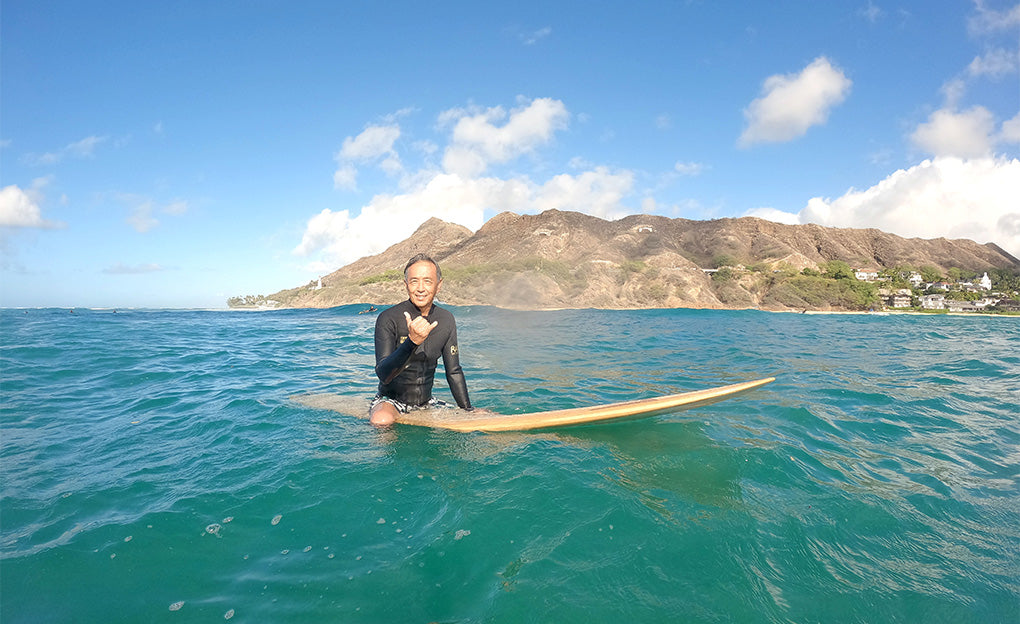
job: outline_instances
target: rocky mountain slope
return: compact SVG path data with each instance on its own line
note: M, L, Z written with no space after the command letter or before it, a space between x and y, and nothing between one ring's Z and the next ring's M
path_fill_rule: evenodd
M809 225L785 225L750 217L697 221L639 214L611 222L580 213L551 210L537 215L498 214L476 232L432 218L410 237L378 255L361 259L322 278L322 289L315 283L258 298L261 302L277 307L328 307L354 303L393 304L405 298L401 274L407 258L419 252L428 252L442 265L444 282L439 299L452 304L485 304L511 308L587 308L684 307L781 309L841 306L812 300L777 284L806 268L816 270L831 260L841 260L856 268L933 267L945 273L950 267L979 271L995 268L1020 269L1020 261L994 244L978 244L970 240L908 239L874 229L840 229ZM729 266L724 281L709 270Z

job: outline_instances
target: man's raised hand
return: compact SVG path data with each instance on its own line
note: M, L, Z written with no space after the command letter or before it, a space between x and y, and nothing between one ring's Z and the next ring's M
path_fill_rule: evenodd
M409 313L405 311L404 313L407 323L409 338L415 345L420 345L434 328L438 325L438 321L435 321L430 324L427 319L422 316L412 319Z

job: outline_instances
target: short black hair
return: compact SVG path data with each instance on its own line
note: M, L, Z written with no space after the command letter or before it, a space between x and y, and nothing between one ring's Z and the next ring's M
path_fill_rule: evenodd
M405 283L408 278L408 272L411 266L419 262L430 262L435 267L437 274L437 281L442 281L442 274L439 265L432 257L425 253L419 253L412 257L405 266L404 273Z

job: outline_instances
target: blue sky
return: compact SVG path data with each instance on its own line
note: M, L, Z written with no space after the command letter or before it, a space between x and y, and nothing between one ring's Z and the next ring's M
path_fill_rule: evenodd
M2 0L0 21L0 306L223 307L227 297L294 287L405 238L431 215L476 229L498 212L536 213L553 207L613 218L641 212L696 219L757 215L783 222L878 228L906 236L965 238L996 243L1020 257L1020 3L988 0L947 2L514 2L99 2Z

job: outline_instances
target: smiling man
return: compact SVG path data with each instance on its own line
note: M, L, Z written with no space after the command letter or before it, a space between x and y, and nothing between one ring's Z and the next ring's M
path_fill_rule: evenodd
M409 299L380 313L375 326L376 373L380 380L378 392L370 407L371 422L376 425L389 425L395 421L398 414L443 404L431 395L438 358L442 356L447 381L458 406L466 410L472 409L463 372L460 365L455 320L450 312L435 305L434 299L442 283L441 271L435 260L425 254L418 254L410 259L404 270L405 284Z

